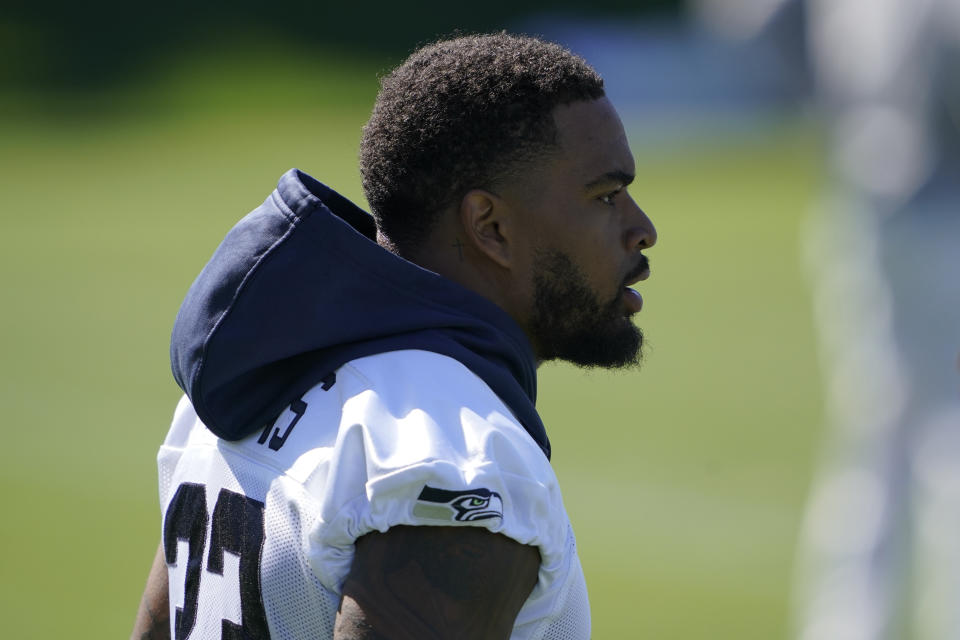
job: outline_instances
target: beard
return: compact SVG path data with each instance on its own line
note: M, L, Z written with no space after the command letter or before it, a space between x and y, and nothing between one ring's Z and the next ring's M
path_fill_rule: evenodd
M602 302L592 289L582 271L567 254L557 250L539 251L534 260L534 305L529 332L534 338L538 358L542 361L558 359L583 367L625 368L638 366L642 358L643 336L641 330L632 323L624 308L622 293L618 293L612 300Z

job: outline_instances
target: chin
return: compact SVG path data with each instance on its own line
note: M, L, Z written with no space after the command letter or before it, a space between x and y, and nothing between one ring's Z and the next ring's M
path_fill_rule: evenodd
M594 330L569 339L558 345L554 357L544 359L556 359L563 360L582 368L598 368L617 369L638 367L642 363L643 351L643 335L640 329L631 323L627 317L609 325L603 330Z

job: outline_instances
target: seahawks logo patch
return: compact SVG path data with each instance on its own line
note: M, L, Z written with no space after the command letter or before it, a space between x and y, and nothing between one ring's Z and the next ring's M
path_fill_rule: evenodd
M413 509L413 513L416 517L437 520L469 522L495 518L502 518L502 503L500 495L486 488L470 489L462 491L453 491L424 486Z

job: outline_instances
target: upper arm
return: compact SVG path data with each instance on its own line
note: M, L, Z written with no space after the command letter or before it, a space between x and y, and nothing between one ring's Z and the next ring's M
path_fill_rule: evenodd
M540 562L539 550L479 527L396 526L383 533L373 532L358 539L351 569L343 585L343 596L334 635L336 640L399 640L457 638L462 640L509 638L517 614L536 584Z

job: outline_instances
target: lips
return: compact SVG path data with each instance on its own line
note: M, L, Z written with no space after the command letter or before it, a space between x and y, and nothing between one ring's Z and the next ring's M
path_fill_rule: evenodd
M650 275L650 269L646 269L635 277L625 282L625 287L629 287L641 281L648 279Z
M647 257L641 254L638 264L628 273L624 280L624 287L629 287L639 282L647 279L650 275L649 261Z
M635 290L630 288L624 288L623 290L622 297L623 303L629 315L637 313L642 310L643 302L641 294Z
M638 312L642 309L643 301L641 294L630 287L639 282L647 279L650 275L649 261L646 257L641 255L641 258L637 265L627 276L624 281L622 296L623 301L630 315Z

